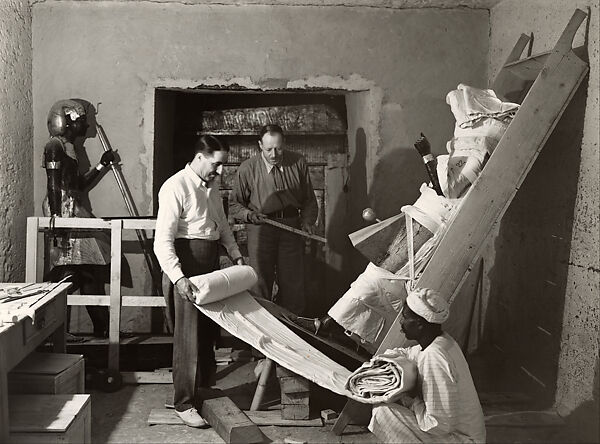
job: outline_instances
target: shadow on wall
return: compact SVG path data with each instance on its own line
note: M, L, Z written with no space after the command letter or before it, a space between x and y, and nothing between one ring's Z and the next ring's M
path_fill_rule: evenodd
M413 147L400 146L390 149L380 158L374 170L372 184L368 196L369 201L381 220L399 214L402 206L414 203L419 195L419 188L421 184L429 181L421 158Z
M366 158L367 160L367 140L364 128L358 128L355 135L355 153L349 168L348 190L349 196L348 234L365 227L367 223L362 219L362 211L369 206L367 191ZM350 263L349 269L354 281L357 276L363 272L369 262L359 251L352 247L348 259Z
M485 332L486 342L503 350L507 368L505 376L509 378L514 390L528 392L540 406L551 406L555 395L563 316L575 203L577 194L585 109L587 96L587 83L585 80L572 99L504 216L495 243L496 256L493 268L489 271L490 290Z

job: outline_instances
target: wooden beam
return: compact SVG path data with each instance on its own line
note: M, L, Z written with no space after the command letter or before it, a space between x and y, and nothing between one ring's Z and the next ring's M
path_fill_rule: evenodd
M199 398L203 399L200 411L201 416L205 419L226 443L256 443L263 442L264 437L258 426L253 423L244 412L239 409L231 399L224 395L221 390L213 389L205 389L201 391Z
M122 300L121 307L163 307L166 305L164 297L160 296L122 296ZM68 305L72 305L83 306L87 305L110 306L110 296L106 295L68 295Z
M323 427L323 420L319 418L304 420L299 420L285 419L281 417L281 412L278 408L277 410L253 411L244 411L244 413L256 426L272 426L295 427ZM183 422L172 408L156 408L151 410L150 414L147 421L149 425L163 424L178 425L183 424Z

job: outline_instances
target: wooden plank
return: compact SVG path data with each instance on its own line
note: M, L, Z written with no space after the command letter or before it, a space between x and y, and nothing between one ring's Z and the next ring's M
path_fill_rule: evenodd
M54 220L54 228L70 228L105 229L107 230L111 228L111 221L107 221L99 218L64 218L56 217ZM51 217L38 217L39 228L50 228Z
M54 226L57 228L61 228L102 229L107 230L111 229L112 221L117 220L117 218L55 218ZM150 216L146 218L120 218L123 223L123 229L144 229L151 230L155 229L156 220ZM31 219L38 219L39 229L46 229L50 227L50 217L40 217L36 218L32 217Z
M158 296L122 296L122 300L121 307L165 307L165 302L164 297ZM110 296L104 295L69 295L67 300L68 305L75 306L95 305L100 306L110 306Z
M219 110L202 112L200 124L200 129L203 134L254 134L263 126L269 124L277 124L281 126L285 133L311 133L336 134L345 132L344 120L333 107L322 104L311 104L309 105L293 105Z
M160 425L158 424L167 425L182 425L184 424L180 417L176 414L174 409L168 408L170 409L153 408L150 413L147 421L148 425Z
M26 252L26 259L25 282L37 282L37 271L38 237L38 218L32 217L27 217Z
M515 94L520 96L521 91L524 86L523 82L515 78L513 74L504 69L501 69L492 83L491 88L498 94L508 100L514 100ZM504 65L517 61L521 55L524 49L530 41L530 37L525 34L521 34L518 40L506 60Z
M545 65L549 56L553 53L551 51L541 53L520 60L516 60L510 63L504 64L504 69L522 79L531 81L535 80ZM581 58L583 58L585 51L585 47L573 48L573 52Z
M121 266L122 226L122 220L111 220L111 260L110 295L109 322L109 345L108 368L117 371L119 370L120 327L121 305Z
M277 410L253 411L243 411L252 422L258 426L309 427L323 427L323 422L321 418L317 418L305 420L297 420L285 419L281 417L281 412L278 408ZM176 414L173 409L162 409L156 408L151 410L147 423L150 425L160 424L179 425L184 423Z
M574 54L571 48L574 35L586 16L582 10L576 10L559 39L546 65L534 83L523 103L478 179L471 188L437 249L415 286L435 289L451 301L477 259L482 245L494 226L504 213L576 90L587 73L588 65ZM390 348L403 346L406 340L401 330L398 315L378 349L378 354ZM351 417L359 413L361 408L359 403L349 400L333 429L336 434L341 434Z
M282 404L281 409L281 414L282 418L286 419L303 420L309 419L310 413L309 405L305 404L295 405L288 405Z
M206 420L226 443L255 443L262 442L264 437L258 426L253 423L244 412L237 407L230 398L226 397L221 390L207 389L202 391L199 397L203 400L200 412L201 416Z

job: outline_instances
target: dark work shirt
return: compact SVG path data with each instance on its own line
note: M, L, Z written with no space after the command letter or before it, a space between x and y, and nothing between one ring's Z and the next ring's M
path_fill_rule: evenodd
M248 216L252 211L267 214L282 210L287 207L299 208L302 222L306 224L314 224L317 218L318 208L307 165L304 157L297 153L285 150L281 165L272 167L271 172L269 172L261 152L243 162L238 169L230 202L230 212L237 221L249 222ZM276 167L281 174L277 175Z

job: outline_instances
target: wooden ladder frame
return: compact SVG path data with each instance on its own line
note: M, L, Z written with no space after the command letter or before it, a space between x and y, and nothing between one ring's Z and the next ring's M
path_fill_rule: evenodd
M417 287L427 287L438 291L451 302L479 257L485 240L502 217L561 116L589 69L588 65L574 53L572 47L574 36L587 15L577 8L553 49L541 63L539 55L517 62L529 39L525 34L521 36L494 83L494 87L504 92L516 75L525 81L536 79L521 106L482 172L465 197L462 205L416 284ZM351 420L361 424L370 412L370 406L349 399L332 429L336 435L340 435ZM399 315L390 328L375 354L381 353L390 348L403 346L407 342L401 330Z
M67 295L67 305L100 306L109 306L109 323L108 368L115 371L119 370L121 307L165 307L166 305L164 297L147 295L139 296L122 296L121 287L122 242L123 230L154 230L156 221L152 219L117 219L107 220L96 218L54 218L52 226L56 228L81 229L93 229L110 230L111 238L110 289L109 295ZM50 229L51 223L51 217L28 217L27 222L26 247L26 271L25 278L26 282L38 282L38 234L40 230Z

